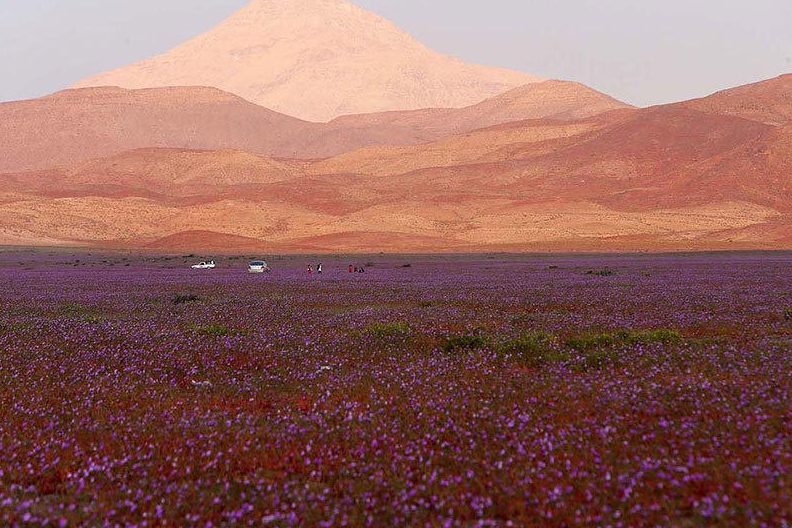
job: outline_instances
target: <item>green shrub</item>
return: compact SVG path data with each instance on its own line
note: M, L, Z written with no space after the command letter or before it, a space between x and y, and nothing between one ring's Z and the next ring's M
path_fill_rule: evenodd
M618 354L612 349L597 349L586 352L583 358L582 368L585 370L599 369L616 362L618 358Z
M670 329L654 329L650 330L624 331L617 332L617 338L625 343L630 345L637 344L651 344L656 343L667 344L671 344L679 342L683 339L683 335L679 331Z
M412 334L412 330L408 324L403 322L378 323L369 324L364 330L365 333L377 339L390 340L400 340L409 338Z
M568 338L565 344L570 348L580 351L582 351L613 346L615 342L614 334L610 333L587 333Z
M478 332L471 333L452 335L446 338L442 345L442 350L447 353L476 350L480 349L487 345L488 341L484 335Z
M654 329L650 330L620 330L612 332L594 333L589 333L571 337L566 340L566 345L571 348L580 351L611 347L619 345L654 344L652 343L672 344L680 341L684 338L681 333L675 330L669 329Z
M568 358L565 354L557 348L558 341L556 336L545 332L537 331L523 333L516 338L502 341L498 344L496 349L499 354L508 355L523 361L532 366L540 366L550 362L562 361Z
M655 343L668 344L678 343L684 338L680 332L670 329L652 329L650 330L620 330L612 332L590 333L572 337L566 340L566 345L582 354L581 368L585 370L602 368L608 365L618 362L619 358L617 347L622 346L646 345Z

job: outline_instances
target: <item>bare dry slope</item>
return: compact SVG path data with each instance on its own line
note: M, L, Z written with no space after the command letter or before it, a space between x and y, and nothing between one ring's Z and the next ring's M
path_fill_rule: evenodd
M611 114L579 121L567 122L551 120L529 120L480 129L422 144L406 146L373 146L353 151L319 161L311 165L310 170L317 174L343 173L376 175L380 176L404 174L424 169L520 160L543 153L556 152L565 143L574 144L581 141L580 135L596 131L624 115Z
M467 107L459 108L433 108L410 111L399 111L343 116L328 123L328 128L350 130L363 129L408 130L424 141L432 141L454 134L459 134L495 125L531 119L579 120L614 110L632 107L596 90L576 82L550 80L525 85ZM393 145L397 142L379 142L374 144Z
M518 183L525 188L533 188L537 197L563 196L595 199L599 202L630 210L645 210L660 207L677 207L704 203L687 194L666 194L667 187L682 178L693 177L686 168L721 155L755 139L770 130L770 126L736 117L713 115L673 105L636 111L631 117L603 129L592 137L579 143L553 152L527 163Z
M0 104L0 142L3 146L0 172L40 169L147 147L186 149L237 149L261 155L294 158L316 158L330 156L371 145L410 145L439 139L451 133L468 131L484 123L499 123L537 116L588 115L624 105L576 83L547 82L533 84L468 108L398 112L384 114L349 116L327 124L309 123L269 110L217 89L196 87L129 90L117 88L91 88L65 91L38 99Z
M191 87L135 90L112 88L95 88L65 91L34 100L0 103L0 142L3 146L0 158L0 172L45 168L92 158L106 156L133 149L150 147L200 149L240 149L256 153L298 158L302 152L299 148L300 138L311 133L318 126L257 106L238 97L212 88Z
M730 200L739 199L767 205L788 214L792 213L792 124L768 130L759 137L722 154L708 159L701 163L687 167L665 192L666 196L684 196L701 202L717 200Z
M33 172L0 174L0 188L7 192L31 193L49 197L86 196L119 197L134 196L158 199L166 201L195 197L211 197L212 201L235 189L248 189L254 186L290 180L303 175L306 163L268 158L241 151L225 150L221 151L170 149L138 149L103 158L99 158L71 166Z
M792 74L786 74L776 78L722 91L704 98L692 100L681 104L687 107L709 113L735 116L777 126L792 122Z
M432 51L386 20L345 0L253 0L248 5L213 29L159 56L83 80L78 86L118 86L129 88L172 86L213 86L241 96L250 101L286 114L313 121L325 121L341 115L382 111L441 107L464 107L538 79L530 75L503 69L472 65Z
M686 249L789 248L792 240L792 132L789 125L777 126L737 116L696 110L685 103L639 110L622 109L575 121L551 119L511 122L454 136L420 146L368 148L325 160L295 162L275 160L235 151L139 150L58 170L0 177L0 243L53 243L135 247L173 243L211 247L215 237L229 250L261 244L278 250L369 251L532 249ZM784 111L783 98L769 102L775 114Z

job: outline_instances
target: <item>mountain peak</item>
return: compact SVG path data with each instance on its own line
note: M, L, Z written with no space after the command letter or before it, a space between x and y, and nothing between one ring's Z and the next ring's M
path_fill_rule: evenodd
M394 110L408 110L432 107L464 107L539 79L520 72L469 64L433 51L382 17L345 0L254 0L214 28L157 57L101 74L78 83L79 87L111 85L132 88L199 85L216 87L277 111L305 119L325 121L341 115Z

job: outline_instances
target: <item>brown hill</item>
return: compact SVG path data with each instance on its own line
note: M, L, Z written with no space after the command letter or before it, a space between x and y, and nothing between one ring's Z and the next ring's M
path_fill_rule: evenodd
M704 112L722 115L731 115L772 125L780 125L792 122L792 74L786 74L776 78L731 89L722 91L707 97L686 102L684 106Z
M446 197L459 193L460 202L475 189L480 193L511 193L533 203L553 201L587 201L631 211L704 205L719 197L724 201L745 201L781 209L789 202L787 169L792 152L788 151L786 127L778 128L733 116L702 113L681 104L638 110L615 111L584 120L569 122L534 120L496 126L417 146L365 148L315 163L309 167L315 174L348 173L388 177L380 186L392 192L403 186L411 197L431 198L441 186ZM705 185L700 185L708 173L713 178Z
M639 110L623 109L573 121L539 119L506 123L414 146L366 148L324 160L289 162L229 151L140 150L55 171L19 174L0 178L0 243L53 243L135 247L179 241L179 247L194 244L199 250L215 232L225 249L265 246L280 251L538 250L691 249L789 248L792 240L792 164L792 130L789 125L777 126L724 113L702 112L684 103ZM770 104L776 114L784 112L783 98Z
M423 141L431 141L452 135L500 124L531 119L579 120L614 110L628 108L626 104L579 83L552 80L525 85L470 106L458 109L448 108L436 108L399 112L389 112L344 116L332 121L328 124L330 128L356 129L361 128L383 128L410 131ZM421 141L400 143L392 142L379 142L379 144L409 144Z
M343 173L371 174L380 176L403 174L436 167L461 166L485 163L511 162L544 153L556 152L565 143L574 144L580 141L584 134L595 131L629 116L632 111L625 110L605 114L580 121L530 120L508 123L455 135L436 141L417 145L403 146L372 146L318 161L310 166L310 170L316 174Z
M7 172L50 167L87 159L111 155L127 150L152 147L166 147L196 149L221 149L232 148L271 155L299 157L295 144L295 139L311 131L315 125L274 112L213 88L173 88L130 91L116 88L97 88L66 91L38 99L0 104L0 142L3 146L3 155L0 159L0 172Z
M664 191L667 196L687 196L689 200L703 201L739 199L767 205L786 213L792 213L792 124L768 130L760 136L720 155L708 159L701 163L690 166Z
M527 74L502 69L468 64L432 51L384 19L343 0L253 0L248 5L213 29L159 56L84 80L78 86L118 86L129 88L176 86L209 86L216 87L277 111L309 120L325 121L341 115L381 111L441 107L463 107L539 79Z
M739 118L707 114L672 105L636 111L631 117L606 128L579 143L530 161L521 173L519 185L533 190L537 198L555 196L578 197L586 196L599 202L629 210L642 210L671 206L676 207L705 203L688 194L668 194L667 188L692 175L684 169L721 155L755 139L770 130L769 126Z
M155 198L163 200L209 196L215 199L235 188L248 188L252 186L293 179L304 172L304 163L267 158L241 151L208 151L173 149L139 149L122 153L106 158L100 158L72 166L34 172L0 175L0 185L8 192L27 192L50 197L86 195L112 197L134 196Z
M278 251L278 247L258 239L248 237L231 235L205 230L190 230L167 236L144 244L145 249L160 251L178 251L183 250L188 251L198 247L211 251L223 251L229 249L237 251Z
M590 115L625 105L581 85L554 81L531 85L467 108L352 116L339 119L327 124L309 123L271 111L219 90L199 87L128 90L117 88L96 88L64 91L39 99L0 104L0 143L4 146L0 172L11 172L52 167L141 148L210 149L236 149L267 156L295 158L317 158L330 156L371 145L409 145L435 140L455 132L469 131L483 123L492 124L534 117Z

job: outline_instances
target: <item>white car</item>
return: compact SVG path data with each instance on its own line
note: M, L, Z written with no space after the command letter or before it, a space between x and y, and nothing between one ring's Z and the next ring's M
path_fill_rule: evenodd
M271 270L266 261L260 260L256 260L258 261L253 261L249 263L248 271L251 273L269 273Z
M199 270L208 269L213 269L217 266L216 265L214 261L211 261L207 262L202 262L198 264L191 266L192 269L201 269Z

